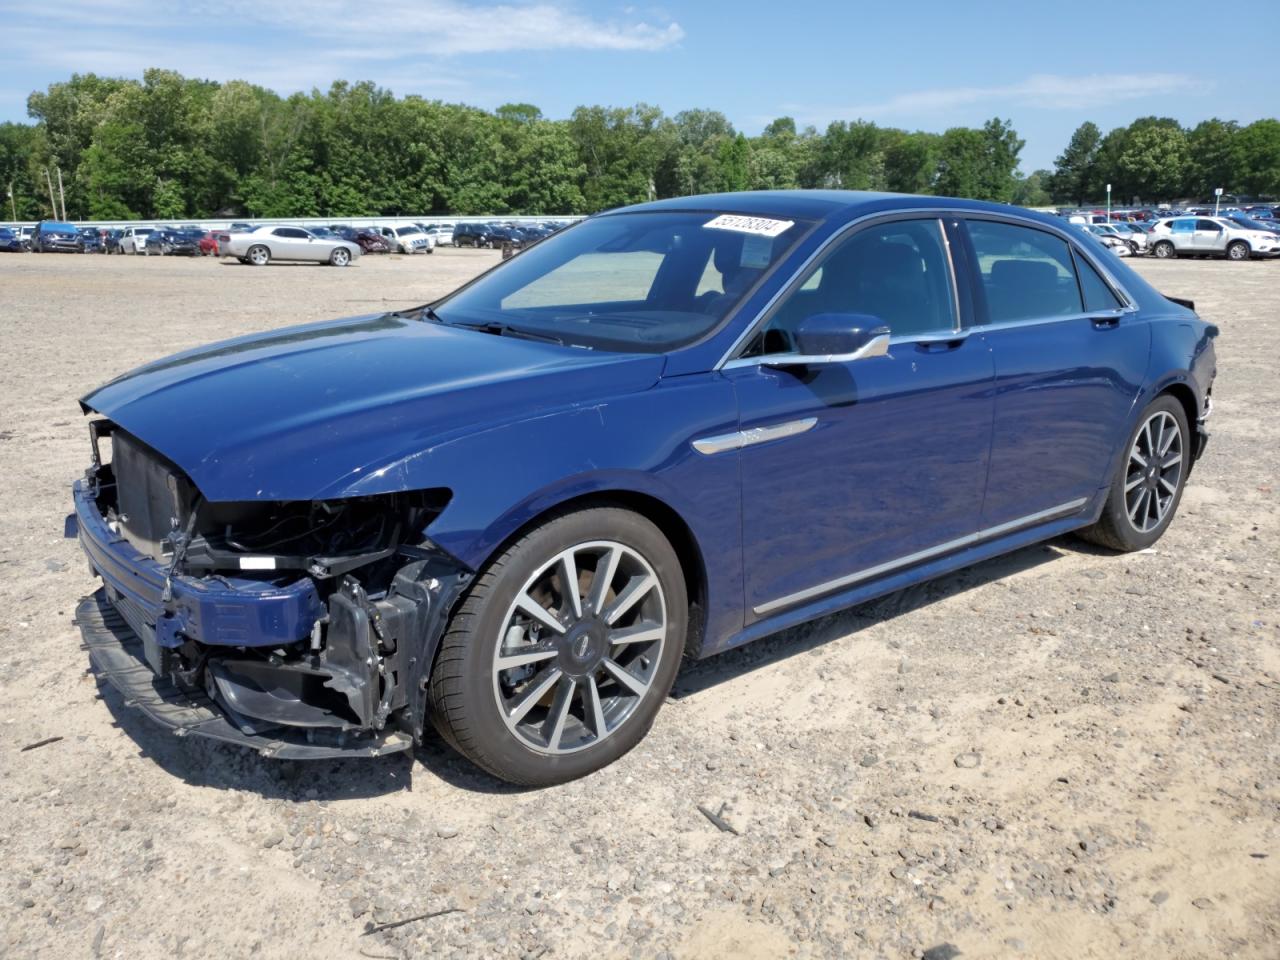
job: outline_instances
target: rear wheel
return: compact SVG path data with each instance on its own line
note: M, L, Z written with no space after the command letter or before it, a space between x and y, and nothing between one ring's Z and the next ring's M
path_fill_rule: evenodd
M1228 259L1235 261L1241 261L1248 260L1250 256L1250 250L1248 244L1243 241L1233 241L1227 248L1226 254Z
M1176 257L1176 252L1173 244L1169 241L1161 241L1156 243L1153 249L1154 256L1160 259L1170 259Z
M265 266L270 262L271 256L269 249L264 245L253 245L247 252L247 259L252 265L259 266Z
M586 775L620 758L646 734L669 691L682 656L689 606L679 561L665 536L645 518L621 508L597 507L556 516L521 537L483 570L449 624L430 680L432 721L444 737L473 762L502 779L525 785L551 785Z
M332 251L329 261L331 265L339 267L344 267L349 264L351 258L350 253L346 248L338 247Z
M1079 532L1085 539L1116 550L1127 552L1148 548L1161 537L1172 521L1181 497L1191 461L1190 434L1185 412L1178 400L1166 394L1155 399L1143 412L1129 440L1125 458L1112 482L1102 514L1097 523Z

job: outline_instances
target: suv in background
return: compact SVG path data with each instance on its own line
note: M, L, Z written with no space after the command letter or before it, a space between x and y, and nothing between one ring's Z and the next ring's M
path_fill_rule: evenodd
M1280 235L1268 231L1250 229L1223 217L1184 216L1158 221L1153 227L1149 240L1152 252L1157 258L1166 259L1181 255L1215 256L1237 261L1280 255Z
M492 247L502 239L495 234L495 228L487 224L479 223L461 223L454 226L452 237L453 244L458 247L468 246L477 247Z
M84 239L74 225L59 221L42 221L36 225L29 242L31 251L36 253L55 252L83 253L85 248Z

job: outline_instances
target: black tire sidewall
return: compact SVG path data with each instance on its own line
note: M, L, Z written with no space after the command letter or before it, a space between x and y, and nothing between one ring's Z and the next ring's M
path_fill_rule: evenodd
M606 766L631 750L647 733L670 690L682 658L688 618L687 591L678 558L665 536L649 520L623 508L599 507L561 515L521 538L494 563L501 566L500 576L475 610L474 626L466 638L452 635L445 640L466 643L463 682L466 719L473 743L481 755L471 758L502 778L526 785L549 785L573 780ZM599 539L615 540L637 551L650 563L662 586L669 632L652 686L622 728L598 745L574 753L555 756L534 752L509 731L498 711L493 692L492 662L508 608L529 577L556 554L576 544Z
M1104 510L1109 516L1113 529L1128 551L1144 549L1154 544L1166 531L1176 515L1185 487L1192 460L1192 440L1185 410L1176 398L1166 394L1158 397L1145 407L1127 438L1113 479ZM1133 527L1128 518L1124 485L1126 479L1129 453L1140 431L1149 418L1158 411L1165 411L1173 416L1181 432L1183 458L1178 487L1169 510L1164 519L1151 531L1141 532Z

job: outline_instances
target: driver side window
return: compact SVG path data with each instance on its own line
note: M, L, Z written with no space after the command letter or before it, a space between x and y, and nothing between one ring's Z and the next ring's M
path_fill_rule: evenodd
M949 261L941 223L936 218L875 223L839 243L827 256L817 263L785 297L743 355L758 356L796 351L795 330L804 319L820 314L857 314L874 318L873 326L887 326L893 336L910 336L952 330L958 326Z

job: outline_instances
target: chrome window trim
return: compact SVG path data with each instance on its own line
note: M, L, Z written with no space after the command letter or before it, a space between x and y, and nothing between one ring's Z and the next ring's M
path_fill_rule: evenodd
M801 434L810 431L817 423L817 417L809 417L766 426L749 428L733 432L691 440L691 446L698 452L704 455L711 455Z
M944 217L938 217L937 222L943 245L950 275L954 322L953 327L954 331L960 331L963 327L956 269L950 240L947 233Z
M753 607L753 612L758 616L814 598L938 556L1046 521L1066 516L1086 505L1089 498L1079 498L1074 500L949 541L857 572L816 585Z
M905 219L937 219L941 221L950 216L960 219L981 219L1022 225L1041 230L1064 240L1076 254L1084 257L1123 302L1122 313L1130 314L1138 312L1137 302L1109 269L1079 243L1066 229L1012 212L979 211L941 206L899 211L878 211L855 218L821 243L793 272L791 276L760 310L757 316L732 343L713 367L713 371L758 365L761 358L744 358L733 356L757 330L782 298L791 293L802 275L833 246L861 227L875 221L889 221ZM1075 319L1075 316L1055 316L1014 322L1007 324L974 324L967 328L982 331ZM950 255L949 239L942 224L944 242ZM952 283L956 284L955 264L951 261ZM956 322L962 322L957 299ZM1092 317L1106 314L1087 313L1078 316Z

